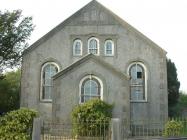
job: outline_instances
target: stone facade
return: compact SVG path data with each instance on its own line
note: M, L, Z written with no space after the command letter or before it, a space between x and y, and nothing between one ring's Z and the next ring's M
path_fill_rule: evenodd
M79 84L82 77L91 74L97 76L103 81L103 100L110 103L114 103L113 117L119 118L136 119L157 119L166 118L168 114L167 89L166 52L153 42L117 16L96 1L94 0L88 4L48 33L32 45L24 52L22 68L21 91L21 106L37 109L43 118L47 119L64 120L68 120L71 111L74 106L79 104ZM146 68L146 84L146 100L139 102L134 102L130 101L130 79L128 69L132 62L141 62ZM61 71L54 76L52 93L53 101L51 102L44 102L40 100L41 90L41 72L42 66L47 62L55 62L59 67ZM96 37L99 41L99 55L88 54L88 39L91 37ZM104 49L105 40L110 39L114 42L114 56L105 56ZM82 56L73 56L73 41L78 38L82 40Z

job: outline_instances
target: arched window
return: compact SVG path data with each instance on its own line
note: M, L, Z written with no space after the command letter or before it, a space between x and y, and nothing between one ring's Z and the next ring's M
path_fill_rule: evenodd
M59 71L59 67L56 63L52 62L48 62L44 64L42 68L41 75L41 92L40 99L44 101L51 101L52 99L52 76L53 76Z
M129 67L129 74L131 78L130 81L130 97L131 101L143 101L147 100L146 97L147 99L146 91L147 93L146 84L147 86L146 78L147 80L146 73L146 69L144 65L140 62L134 62L136 63L132 63Z
M111 40L106 40L105 43L105 55L108 56L113 56L114 54L114 42Z
M81 56L82 54L82 41L80 39L76 39L73 44L73 55L76 56Z
M93 37L89 39L88 42L88 51L89 55L90 53L94 54L99 55L99 40L97 38Z
M83 103L91 99L95 98L102 99L102 90L103 88L101 80L96 77L92 75L90 75L85 77L81 80L80 85L80 103Z

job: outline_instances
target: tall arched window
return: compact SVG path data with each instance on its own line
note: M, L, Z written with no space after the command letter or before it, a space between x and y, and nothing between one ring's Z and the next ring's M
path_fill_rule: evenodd
M93 37L89 39L88 42L88 51L89 55L90 53L94 54L99 55L99 40L97 38Z
M82 54L82 41L80 39L76 39L73 44L73 55L76 56L81 56Z
M147 86L146 78L147 80L146 73L146 69L144 65L140 62L134 62L136 63L132 63L129 67L129 74L131 78L130 81L130 97L131 101L143 101L147 100L146 97L147 99L146 91L147 93L146 84Z
M81 80L80 85L80 103L83 103L91 99L95 98L102 99L102 92L103 92L102 90L103 88L101 80L94 76L92 75L90 75L85 77Z
M106 40L105 43L105 55L108 56L113 56L114 54L114 44L112 40Z
M59 67L56 63L52 62L48 62L44 64L42 68L41 75L41 92L40 99L44 101L51 101L52 99L52 76L53 76L59 71Z

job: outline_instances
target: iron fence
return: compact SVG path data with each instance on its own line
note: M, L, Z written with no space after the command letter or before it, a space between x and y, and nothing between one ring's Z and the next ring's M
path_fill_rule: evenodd
M111 131L112 130L111 121L98 121L92 120L94 121L85 121L74 123L61 122L56 123L52 122L44 122L42 128L41 139L44 140L111 140L112 135L114 136ZM176 118L178 119L174 119L152 120L129 120L131 121L126 120L122 120L119 131L123 140L127 139L131 140L138 139L146 140L147 138L148 140L155 139L164 139L172 137L187 137L187 119L182 119Z
M85 122L72 123L62 122L58 123L48 122L44 122L43 124L41 138L43 140L110 140L111 138L111 128L110 121L83 121Z
M179 137L187 137L187 119L185 118L172 118L172 119L154 120L133 120L127 121L129 120L123 120L122 123L122 130L121 132L124 139L130 138L147 139L156 138L160 138Z

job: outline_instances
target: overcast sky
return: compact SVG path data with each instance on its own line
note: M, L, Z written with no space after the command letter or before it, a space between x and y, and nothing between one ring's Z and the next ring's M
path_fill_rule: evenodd
M102 4L118 15L145 35L157 44L168 52L167 56L174 62L177 68L178 72L178 78L181 83L181 90L187 92L187 0L97 0ZM9 10L21 9L24 16L33 16L33 22L36 26L34 31L29 42L31 44L33 43L57 25L88 3L91 0L0 0L0 10L2 11L6 9Z

